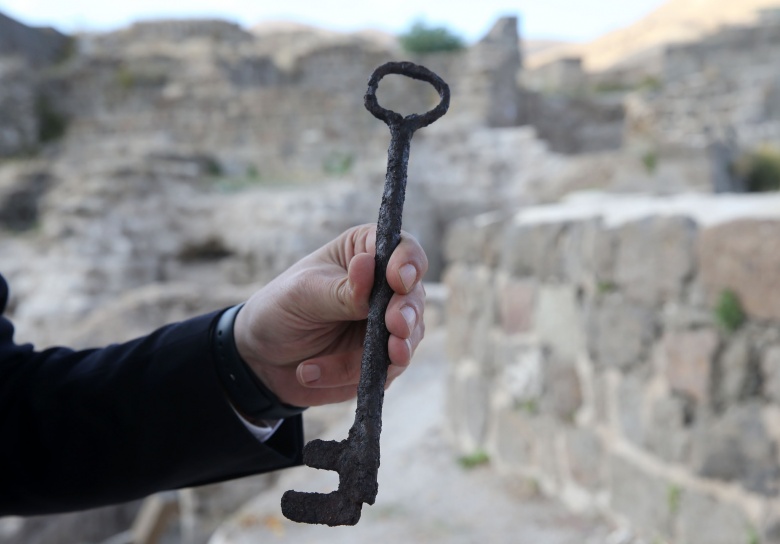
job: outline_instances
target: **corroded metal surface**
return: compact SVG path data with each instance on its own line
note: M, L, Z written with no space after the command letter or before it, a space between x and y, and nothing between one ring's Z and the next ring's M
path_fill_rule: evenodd
M366 108L376 117L387 124L392 135L388 151L388 166L377 228L375 281L372 289L358 392L355 418L347 439L339 442L314 440L306 445L303 453L304 463L310 467L336 471L339 475L339 485L337 490L328 494L287 491L281 499L282 511L287 518L298 522L337 525L354 525L359 521L363 503L373 504L378 491L377 477L380 459L380 439L384 390L389 362L388 347L389 334L384 321L386 310L393 293L386 279L386 271L390 256L400 241L402 216L407 178L407 170L411 140L415 131L432 123L447 112L450 97L448 85L437 75L424 67L408 62L391 62L378 67L370 78L364 100ZM389 74L399 74L430 83L437 91L442 101L432 110L423 114L412 114L404 117L397 113L383 108L377 103L376 92L380 79Z

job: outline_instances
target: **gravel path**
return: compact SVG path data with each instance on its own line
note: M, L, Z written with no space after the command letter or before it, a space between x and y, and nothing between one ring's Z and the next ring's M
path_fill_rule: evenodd
M211 544L255 544L259 542L336 544L395 543L399 542L465 544L628 544L634 540L600 522L576 517L555 502L521 493L488 466L466 470L460 466L444 432L444 380L446 370L443 330L430 332L415 356L415 363L386 394L382 440L382 458L379 476L379 494L374 506L364 505L362 518L357 526L333 528L292 523L281 515L279 500L285 490L330 492L338 485L337 473L302 467L286 471L275 487L252 501L220 527L211 540ZM354 408L347 407L343 416L325 432L323 439L344 439L354 417Z

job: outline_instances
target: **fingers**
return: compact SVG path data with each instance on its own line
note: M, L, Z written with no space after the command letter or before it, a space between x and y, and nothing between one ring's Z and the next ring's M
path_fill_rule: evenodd
M297 367L296 376L300 384L309 388L331 388L357 384L359 380L362 353L362 349L355 349L348 352L340 352L314 358L303 362Z
M428 258L416 239L403 231L401 241L391 256L387 269L387 279L390 286L396 293L406 294L411 292L419 283L428 269Z
M400 243L391 256L387 270L387 280L395 292L404 294L410 292L428 270L428 259L418 241L409 233L402 231ZM376 224L366 224L348 230L330 244L322 249L331 261L347 268L355 257L365 253L374 256L376 251Z
M367 314L369 297L373 284L376 229L375 225L365 225L348 230L344 235L328 246L328 254L332 263L347 269L347 278L335 274L331 283L332 299L338 301L336 308L340 310L340 316L328 316L337 319L363 319ZM389 260L386 275L389 284L395 293L410 294L420 282L428 268L427 256L415 238L403 231L401 241Z
M394 295L386 314L386 324L390 333L388 344L388 353L391 363L388 369L388 382L398 376L410 363L415 350L424 337L425 327L423 317L423 308L424 290L420 284L408 295ZM332 388L358 384L363 350L359 344L352 349L348 351L340 350L304 361L296 368L296 377L299 384L307 388Z
M419 282L408 295L395 294L391 300L385 315L385 323L391 335L388 346L391 362L397 365L404 366L408 365L415 350L424 336L425 327L423 318L424 312L424 288Z

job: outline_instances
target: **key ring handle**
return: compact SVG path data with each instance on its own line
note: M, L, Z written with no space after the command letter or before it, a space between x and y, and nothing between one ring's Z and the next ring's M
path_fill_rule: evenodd
M390 127L397 126L402 126L413 132L434 122L446 113L449 107L450 99L450 93L449 86L436 74L424 67L410 62L389 62L382 65L375 70L369 79L368 88L364 97L364 103L367 110ZM381 107L377 100L376 93L380 80L388 74L402 75L429 83L435 88L441 99L440 103L433 109L423 114L411 114L405 117L398 113Z

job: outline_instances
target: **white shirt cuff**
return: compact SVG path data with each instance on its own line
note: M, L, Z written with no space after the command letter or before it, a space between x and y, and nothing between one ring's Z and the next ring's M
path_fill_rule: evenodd
M253 436L260 442L265 442L270 439L283 422L283 419L275 420L259 420L260 425L250 422L237 412L231 404L231 407L236 414L236 415Z

